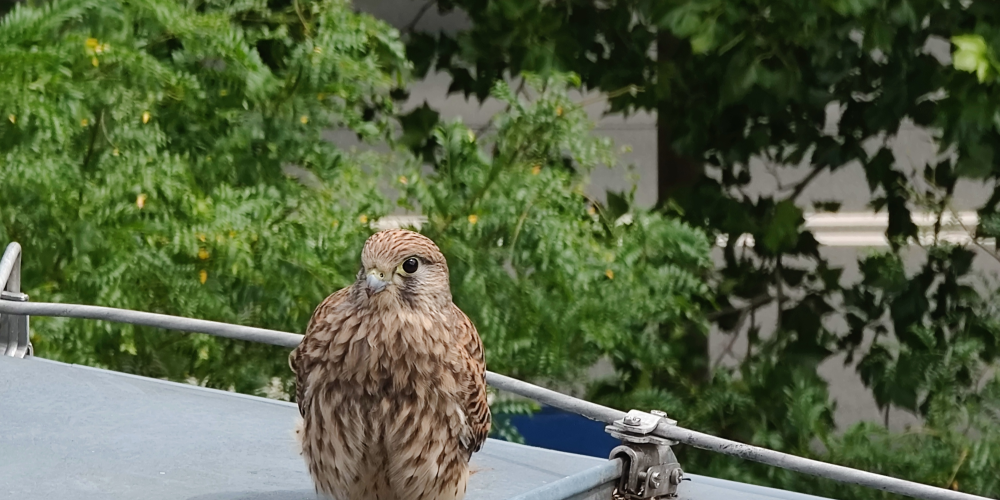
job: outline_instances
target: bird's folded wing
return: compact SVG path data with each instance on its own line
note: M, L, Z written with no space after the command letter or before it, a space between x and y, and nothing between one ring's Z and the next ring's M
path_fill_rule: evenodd
M306 396L308 376L310 371L318 359L319 353L317 352L316 333L330 327L326 319L327 315L349 296L350 287L339 290L327 297L315 310L308 325L304 338L296 348L289 354L289 364L292 370L296 375L296 399L300 412L303 417L307 414L309 402Z
M475 327L469 318L458 307L453 305L456 318L456 328L455 332L458 345L462 347L467 359L468 372L465 411L469 428L470 440L466 445L470 454L480 450L489 433L491 425L491 415L487 400L485 373L485 360L482 342Z

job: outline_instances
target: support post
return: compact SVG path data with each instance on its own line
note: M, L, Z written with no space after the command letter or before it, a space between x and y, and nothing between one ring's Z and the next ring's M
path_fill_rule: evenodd
M17 358L23 358L33 354L29 333L29 319L27 315L6 313L8 314L0 314L0 354ZM18 243L12 242L7 247L0 261L0 301L28 302L28 296L20 291L21 281L20 277L21 261L21 249Z

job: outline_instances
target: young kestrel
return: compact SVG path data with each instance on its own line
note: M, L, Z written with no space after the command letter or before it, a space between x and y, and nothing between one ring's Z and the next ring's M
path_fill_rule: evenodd
M354 284L329 296L315 310L302 343L290 354L289 363L296 374L297 400L302 418L297 432L303 455L318 492L339 500L459 500L465 496L470 456L481 448L490 430L491 418L486 396L484 351L479 335L468 317L451 300L447 262L433 241L415 232L397 229L378 232L368 239L362 251L362 267Z

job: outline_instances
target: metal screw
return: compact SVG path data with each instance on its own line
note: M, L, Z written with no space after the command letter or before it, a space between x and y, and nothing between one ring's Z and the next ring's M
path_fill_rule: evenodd
M678 468L671 471L670 479L671 483L678 486L683 479L683 473L682 469Z
M626 425L634 426L640 424L640 421L641 422L639 418L634 416L625 416L622 422Z
M661 474L658 472L653 472L651 476L650 477L650 484L653 488L657 488L660 486L660 482Z

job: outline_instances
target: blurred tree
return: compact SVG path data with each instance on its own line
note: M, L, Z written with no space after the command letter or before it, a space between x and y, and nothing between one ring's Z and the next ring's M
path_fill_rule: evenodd
M650 329L661 323L672 325L671 337L690 329L704 335L702 308L706 301L709 245L705 235L663 215L641 210L626 214L627 199L603 207L584 194L586 175L596 167L613 163L608 141L593 137L587 114L567 97L563 83L555 79L542 80L527 76L539 94L530 104L520 100L506 84L498 83L493 94L509 106L493 120L493 129L481 138L459 122L440 124L432 130L434 145L427 156L433 171L424 174L418 166L400 180L408 207L421 207L428 220L423 231L437 240L452 263L456 302L475 319L489 349L491 366L514 377L572 381L604 355L628 359L661 357L675 361L682 357Z
M260 2L215 2L58 0L35 8L19 6L0 21L0 241L19 241L24 248L24 284L35 300L93 304L175 314L299 331L323 296L354 280L358 248L370 232L368 223L389 208L368 172L379 160L344 153L322 138L324 130L345 126L367 139L382 137L395 106L388 95L408 66L392 29L370 18L353 14L343 1L328 0L273 11ZM257 393L277 375L287 380L287 363L281 349L201 336L182 336L124 325L39 318L31 323L39 355L153 376L193 380L212 386Z

